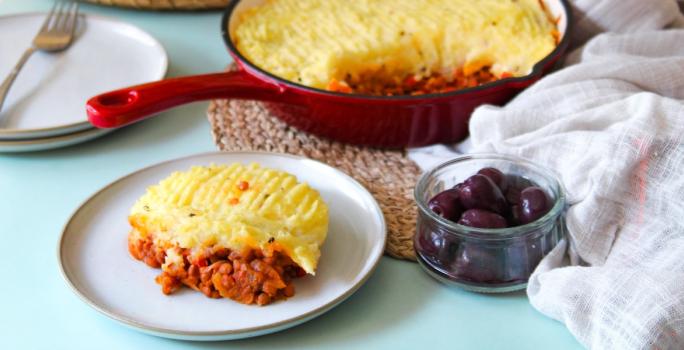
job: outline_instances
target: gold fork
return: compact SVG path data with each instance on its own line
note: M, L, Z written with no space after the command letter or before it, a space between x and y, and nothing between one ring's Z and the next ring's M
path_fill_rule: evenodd
M35 51L54 52L62 51L69 47L73 39L78 16L78 4L70 1L56 1L39 31L33 40L32 44L24 53L18 62L0 86L0 111L12 84L18 75L21 69Z

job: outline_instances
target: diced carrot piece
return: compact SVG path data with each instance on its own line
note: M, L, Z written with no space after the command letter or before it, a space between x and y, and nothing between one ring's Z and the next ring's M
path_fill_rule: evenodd
M343 81L339 81L333 78L328 85L328 90L330 91L346 93L352 93L353 91L346 82Z

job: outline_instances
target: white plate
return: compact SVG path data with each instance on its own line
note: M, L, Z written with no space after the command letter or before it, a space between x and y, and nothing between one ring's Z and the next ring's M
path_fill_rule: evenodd
M93 127L67 134L43 138L20 140L12 140L6 141L0 140L0 153L15 153L26 152L41 151L65 147L80 143L85 142L104 135L114 130L112 129L97 129Z
M198 340L221 340L243 338L274 332L305 322L327 311L348 297L363 284L375 268L383 252L386 230L384 219L378 204L365 188L345 174L320 162L288 155L256 152L218 152L197 155L161 163L133 173L114 182L95 194L78 209L65 226L58 248L59 263L64 277L74 292L95 309L116 320L147 333L170 338ZM160 272L130 257L127 248L127 235L130 228L126 220L130 208L146 189L175 171L186 170L192 166L232 162L257 162L264 166L290 172L319 191L329 207L330 221L328 237L322 248L322 253L315 277L307 276L295 282L296 292L294 297L262 307L243 305L228 299L211 299L186 287L171 296L164 296L153 278Z
M81 16L77 38L67 50L57 53L35 52L24 66L10 90L0 115L0 140L23 139L54 136L83 130L92 127L87 121L85 103L90 97L114 89L161 79L166 75L168 62L165 50L157 40L137 27L111 19L93 15ZM4 79L30 44L45 18L46 14L32 13L4 16L0 17L0 80Z

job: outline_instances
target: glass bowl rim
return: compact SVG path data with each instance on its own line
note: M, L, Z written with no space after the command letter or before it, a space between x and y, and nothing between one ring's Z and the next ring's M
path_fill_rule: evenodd
M554 171L531 161L515 156L490 153L472 153L454 158L439 164L430 170L421 175L414 189L414 199L421 213L425 215L432 221L444 226L449 234L472 237L480 239L496 239L509 238L521 236L540 228L558 217L564 211L566 200L565 189L559 177ZM427 203L422 197L428 182L436 172L458 163L470 160L489 160L501 160L523 165L551 180L557 190L558 194L553 206L544 216L532 222L518 226L502 228L479 228L462 225L446 219L436 214L428 208Z

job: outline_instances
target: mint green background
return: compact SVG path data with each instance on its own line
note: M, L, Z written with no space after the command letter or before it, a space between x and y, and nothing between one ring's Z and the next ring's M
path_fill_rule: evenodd
M64 283L58 269L55 251L61 228L78 205L92 193L113 180L137 169L160 161L215 149L205 114L207 103L197 103L178 108L91 142L63 149L27 154L0 154L0 241L3 250L0 266L0 349L265 349L279 347L310 349L346 349L350 348L403 349L432 347L454 349L577 349L581 347L562 324L540 314L530 306L523 292L501 295L481 295L445 287L424 274L416 264L384 257L375 273L355 295L328 313L300 326L275 334L238 341L205 343L169 340L143 334L125 327L96 312L77 298ZM179 13L148 12L82 5L82 12L110 16L139 26L160 40L168 52L170 60L169 77L218 71L230 62L219 33L220 12ZM0 0L0 15L23 12L48 10L51 1Z

